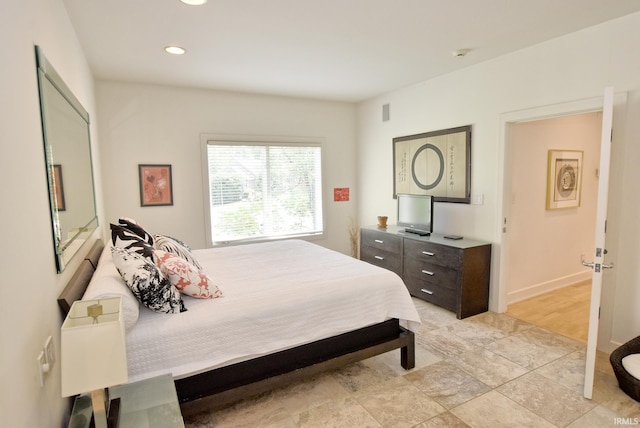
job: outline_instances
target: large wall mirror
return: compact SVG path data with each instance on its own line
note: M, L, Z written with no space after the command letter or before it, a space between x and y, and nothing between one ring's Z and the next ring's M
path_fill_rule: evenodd
M41 49L36 46L37 65L44 147L48 184L52 225L53 241L57 270L61 273L69 261L98 226L94 187L89 130L89 115L45 57Z

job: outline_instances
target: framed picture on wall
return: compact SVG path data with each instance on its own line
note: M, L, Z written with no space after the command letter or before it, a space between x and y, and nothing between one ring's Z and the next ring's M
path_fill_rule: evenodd
M173 205L172 180L172 169L170 164L155 165L145 164L139 164L139 176L140 202L141 206L166 206Z
M471 171L471 125L394 138L393 142L393 156L394 190L393 197L396 198L398 193L425 195L432 195L436 202L449 202L470 203Z
M549 210L580 207L581 198L583 157L583 151L565 150L548 150L548 167L546 209Z

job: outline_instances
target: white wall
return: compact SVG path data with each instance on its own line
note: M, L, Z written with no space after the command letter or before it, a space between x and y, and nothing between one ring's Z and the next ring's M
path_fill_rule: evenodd
M609 229L623 233L613 233L607 243L612 261L616 262L616 272L609 275L608 289L616 298L604 300L602 310L604 318L610 317L612 324L602 323L601 336L606 335L612 342L621 342L640 333L640 247L639 196L640 171L637 167L640 154L640 122L632 119L640 116L640 52L637 48L637 41L640 37L640 13L631 15L418 84L361 103L358 108L358 197L360 221L371 223L377 214L389 213L391 222L395 221L395 202L392 198L392 171L391 142L394 137L470 124L473 125L472 160L472 195L484 195L484 205L436 204L434 226L436 232L454 233L494 242L490 307L498 310L501 234L504 142L500 116L510 112L602 96L604 87L611 84L619 91L628 91L627 113L631 119L617 126L614 134L613 157L617 167L612 170L612 181L617 188L610 194ZM384 103L390 103L391 121L381 122L381 108Z
M137 220L153 233L167 234L183 240L194 248L205 248L205 218L203 200L203 175L201 167L201 134L231 134L273 136L320 137L325 141L323 154L325 192L324 197L326 237L317 243L349 255L349 221L356 218L355 188L356 178L355 163L355 106L352 104L152 85L99 81L97 85L98 108L100 119L101 154L107 222L116 222L119 216L127 216ZM138 164L172 164L174 206L140 207L138 184ZM333 187L350 187L352 199L348 202L333 202Z
M0 183L0 220L3 242L0 248L0 264L2 268L2 284L0 294L3 308L0 314L0 425L10 427L61 427L68 412L68 400L61 398L59 361L47 377L44 387L40 388L36 366L36 358L48 336L52 336L59 356L59 330L62 320L56 301L58 295L89 248L87 243L63 274L57 275L54 259L39 105L38 90L34 45L40 45L48 59L92 116L93 153L97 155L97 144L92 77L61 0L25 0L17 2L3 2L0 13L0 39L6 41L0 71Z
M593 253L598 183L596 172L599 165L602 115L599 111L548 119L515 123L510 128L509 155L506 161L510 170L509 178L510 190L505 197L509 206L509 220L508 225L510 248L508 262L504 266L509 304L558 288L591 279L591 270L580 264L581 256L590 261ZM548 151L554 149L583 151L583 161L580 207L555 210L545 210L547 186L547 167Z

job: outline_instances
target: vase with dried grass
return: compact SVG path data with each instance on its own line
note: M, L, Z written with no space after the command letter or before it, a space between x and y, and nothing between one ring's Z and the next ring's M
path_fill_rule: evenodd
M351 218L348 228L350 242L351 252L351 256L358 259L358 249L359 229L358 222L353 218Z

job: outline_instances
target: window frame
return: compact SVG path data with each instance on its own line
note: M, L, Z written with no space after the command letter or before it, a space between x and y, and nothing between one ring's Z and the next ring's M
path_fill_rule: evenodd
M227 134L201 134L201 148L202 186L205 223L205 240L207 248L226 245L234 245L246 243L254 243L296 238L311 240L324 239L326 235L326 179L324 159L325 155L324 138L316 137L274 136ZM213 241L211 222L211 205L209 183L208 147L210 143L237 145L268 145L297 146L318 146L320 150L321 195L322 213L321 232L294 234L284 236L270 237L247 238L230 241Z

